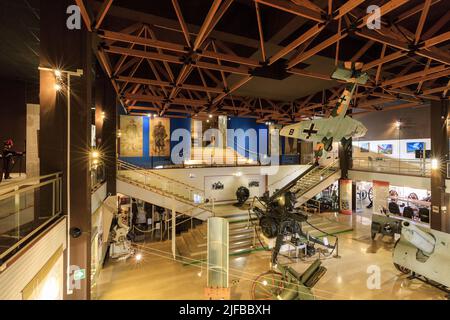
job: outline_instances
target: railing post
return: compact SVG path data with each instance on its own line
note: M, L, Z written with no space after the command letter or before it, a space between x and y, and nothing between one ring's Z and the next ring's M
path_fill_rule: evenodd
M56 180L52 182L52 218L55 215L56 211L55 212L56 206Z
M19 187L20 186L16 186L14 189L16 193L15 196L15 212L17 216L17 240L20 240L20 194L18 193Z

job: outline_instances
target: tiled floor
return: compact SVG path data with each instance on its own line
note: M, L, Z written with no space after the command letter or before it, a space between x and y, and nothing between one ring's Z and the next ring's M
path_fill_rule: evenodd
M445 295L440 291L417 280L409 280L395 269L392 263L392 256L393 240L388 238L378 239L373 243L370 238L370 214L360 214L352 216L339 216L340 221L353 224L353 231L339 235L339 258L329 258L322 261L328 270L313 290L317 299L444 299ZM141 251L144 257L140 264L132 259L125 261L107 263L100 276L97 288L98 299L204 299L204 288L206 284L206 272L202 265L185 265L172 259L170 252L170 243L159 243L145 246ZM259 274L269 270L270 252L260 251L251 254L230 258L230 275L231 295L232 299L251 299L250 291L253 281ZM380 270L380 285L378 289L369 289L367 283L371 280L369 271ZM292 261L282 256L279 263L290 263L294 269L301 271L307 268L308 263Z

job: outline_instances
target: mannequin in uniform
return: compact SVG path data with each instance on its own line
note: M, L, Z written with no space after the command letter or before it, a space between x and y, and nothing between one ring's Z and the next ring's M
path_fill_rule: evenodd
M0 176L0 180L1 182L4 174L4 180L8 179L11 179L10 174L12 168L14 164L14 156L20 156L24 154L25 153L13 151L12 148L14 144L12 139L7 139L9 140L4 141L4 144L2 153L2 157L3 167Z

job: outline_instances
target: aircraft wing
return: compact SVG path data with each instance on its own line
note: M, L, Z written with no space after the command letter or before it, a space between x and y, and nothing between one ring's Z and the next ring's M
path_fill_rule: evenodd
M327 135L329 129L327 125L327 119L316 119L314 120L310 120L302 121L298 123L286 126L281 129L280 134L282 136L294 138L304 140L304 141L321 142L323 138Z

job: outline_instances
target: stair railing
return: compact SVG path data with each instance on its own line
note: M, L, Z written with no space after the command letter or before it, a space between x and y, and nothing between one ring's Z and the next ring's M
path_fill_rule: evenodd
M194 204L201 204L206 201L204 190L191 186L187 184L149 170L137 166L120 160L118 160L118 175L129 180L144 184L152 189L156 189L170 195L173 195L178 200L182 199L182 202L192 202ZM127 173L132 174L137 174L139 179L135 180L127 176Z
M330 168L335 167L338 162L338 160L334 160L334 161L324 167L319 167L315 170L313 170L307 173L302 179L308 177L312 176L313 175L318 175L323 176L323 173L328 171Z
M299 170L294 170L294 171L287 174L281 178L274 182L268 185L268 189L269 188L279 183L285 179L293 175L296 175L296 172L300 171L302 169L297 169ZM311 166L315 163L312 161L306 164L301 166Z

